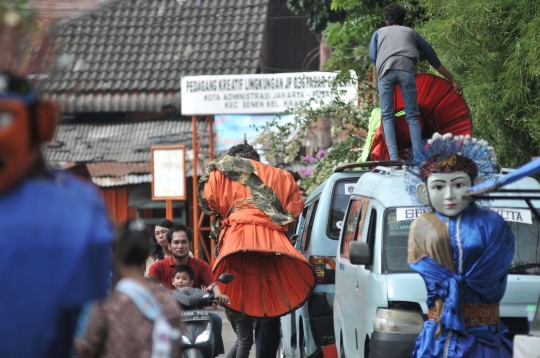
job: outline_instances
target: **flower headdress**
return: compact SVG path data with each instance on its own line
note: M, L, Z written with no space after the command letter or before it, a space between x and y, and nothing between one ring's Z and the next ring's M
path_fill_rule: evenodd
M489 146L486 141L472 138L468 135L453 136L449 133L442 135L436 132L432 138L426 141L421 149L414 152L414 157L411 161L414 163L414 167L406 168L405 184L412 201L418 205L422 205L418 200L416 193L416 186L432 174L439 173L448 173L462 171L489 181L496 179L496 156L493 147Z

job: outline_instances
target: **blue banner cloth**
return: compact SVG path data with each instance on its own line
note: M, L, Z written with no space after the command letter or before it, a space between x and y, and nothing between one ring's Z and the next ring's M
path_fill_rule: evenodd
M440 265L429 256L409 265L423 277L428 292L427 305L433 307L437 298L442 298L445 306L440 318L441 334L437 336L437 322L430 320L426 321L417 341L412 357L442 357L446 358L469 357L512 357L512 342L503 336L507 331L503 323L472 327L465 327L461 303L498 303L503 297L506 289L508 270L514 255L514 237L509 227L500 215L488 209L482 208L473 204L455 217L447 217L437 212L437 216L446 224L451 240L452 256L456 274Z

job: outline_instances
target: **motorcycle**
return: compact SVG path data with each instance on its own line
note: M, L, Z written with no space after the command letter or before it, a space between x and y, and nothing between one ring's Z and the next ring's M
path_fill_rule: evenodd
M205 357L214 358L214 336L212 328L212 323L208 311L200 308L211 305L214 303L219 303L219 300L215 299L213 291L199 289L192 287L183 287L171 291L173 297L178 301L182 308L181 319L185 327L181 337L182 354L182 358L201 358ZM219 283L229 284L234 278L234 275L227 273L223 273L218 279Z

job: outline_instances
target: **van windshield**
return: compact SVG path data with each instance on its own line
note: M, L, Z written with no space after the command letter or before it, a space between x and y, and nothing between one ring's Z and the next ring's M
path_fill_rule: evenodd
M353 179L337 181L334 186L332 197L331 204L327 226L327 233L328 237L335 240L339 239L340 232L348 203L355 186L359 178L353 178Z
M540 275L540 227L533 215L532 220L532 224L528 224L512 222L507 222L515 236L515 252L513 261L509 271L510 274L517 274ZM388 273L407 272L415 272L407 265L407 259L408 237L411 224L413 220L396 221L396 209L388 209L385 214L385 228L383 258L383 271Z

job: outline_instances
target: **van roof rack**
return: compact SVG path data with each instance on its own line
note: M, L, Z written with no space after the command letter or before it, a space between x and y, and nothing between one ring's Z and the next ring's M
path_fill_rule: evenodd
M368 161L364 162L352 163L339 166L334 169L334 172L343 172L348 169L351 169L364 167L387 166L400 166L400 167L404 165L409 166L413 165L414 164L410 162L400 161Z

